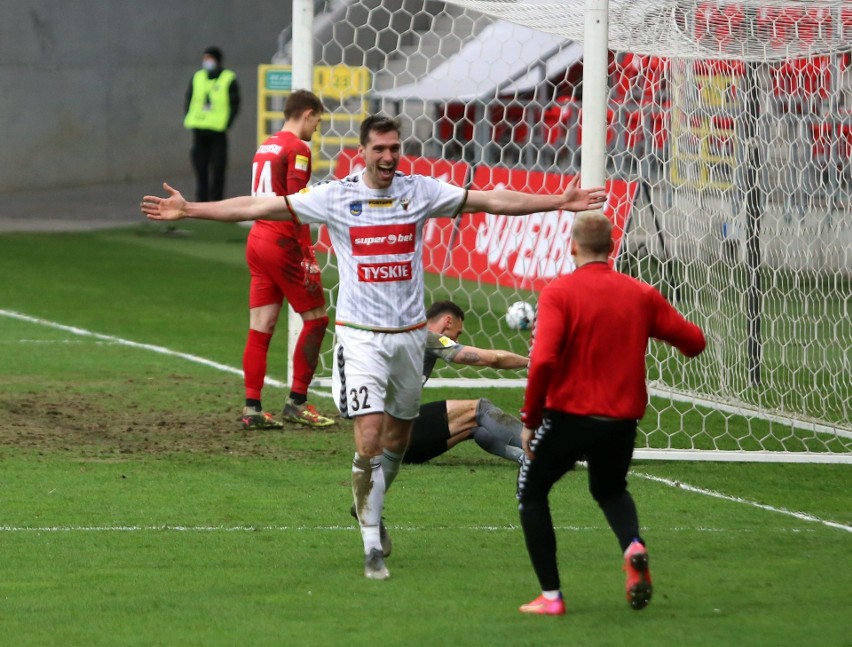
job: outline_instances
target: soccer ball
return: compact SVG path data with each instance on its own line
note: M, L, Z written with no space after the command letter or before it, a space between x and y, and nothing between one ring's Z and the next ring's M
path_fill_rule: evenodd
M526 302L519 301L510 305L506 313L505 318L506 323L510 329L517 330L527 330L532 327L535 317L535 312L533 306Z

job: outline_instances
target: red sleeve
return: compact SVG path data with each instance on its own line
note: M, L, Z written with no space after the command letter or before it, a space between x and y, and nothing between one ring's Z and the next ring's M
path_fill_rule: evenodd
M558 355L561 342L565 335L565 325L566 317L562 307L556 299L556 292L546 288L541 294L538 305L535 326L535 335L531 353L523 408L521 414L522 421L527 428L536 429L541 423L544 406L552 377L557 374Z
M652 306L654 311L650 333L652 337L670 344L686 356L691 358L701 353L706 348L706 341L701 328L684 317L656 290L652 290Z
M305 145L291 148L288 152L287 159L287 168L286 187L288 195L295 193L306 187L310 179L311 171L311 153L309 148Z
M287 195L297 193L308 185L311 174L311 152L309 146L300 140L296 145L289 148L287 152L285 185ZM305 258L310 261L315 262L311 247L312 243L310 226L301 224L297 226L296 237L300 244Z

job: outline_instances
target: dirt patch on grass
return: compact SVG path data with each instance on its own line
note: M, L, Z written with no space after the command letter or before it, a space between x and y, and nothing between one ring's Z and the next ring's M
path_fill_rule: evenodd
M351 425L342 421L327 430L312 430L296 425L281 430L245 431L240 426L238 410L217 414L185 409L167 413L131 406L117 410L105 406L102 396L55 395L46 400L43 394L0 394L0 418L3 422L0 432L0 448L13 448L41 452L61 452L91 460L128 460L150 455L189 454L254 456L290 460L319 452L338 453L342 448L351 446Z

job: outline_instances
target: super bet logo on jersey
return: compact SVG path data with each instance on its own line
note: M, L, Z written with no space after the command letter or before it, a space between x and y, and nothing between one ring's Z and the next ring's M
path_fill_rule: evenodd
M416 225L412 223L398 225L379 225L350 227L349 232L353 257L390 256L405 256L415 252ZM411 261L407 259L403 261L391 261L376 263L358 263L358 279L362 282L410 281L413 277Z
M353 256L402 255L413 253L415 249L415 242L416 226L412 223L399 225L379 225L350 227L349 232L352 251Z

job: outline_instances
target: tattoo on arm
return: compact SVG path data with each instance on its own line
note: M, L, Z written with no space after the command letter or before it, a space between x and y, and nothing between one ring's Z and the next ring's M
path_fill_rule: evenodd
M482 356L474 349L467 348L456 357L456 361L460 363L472 365L476 365L482 361Z

